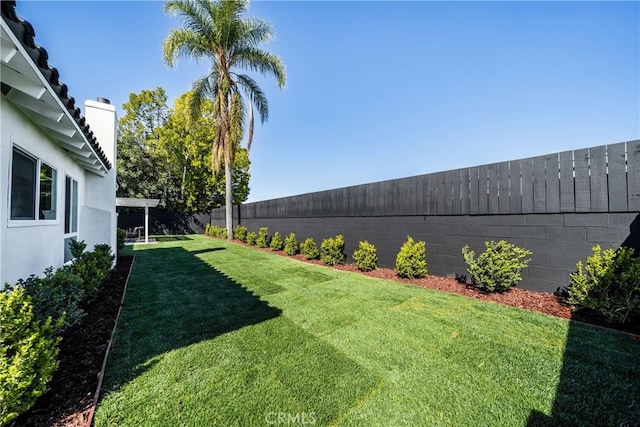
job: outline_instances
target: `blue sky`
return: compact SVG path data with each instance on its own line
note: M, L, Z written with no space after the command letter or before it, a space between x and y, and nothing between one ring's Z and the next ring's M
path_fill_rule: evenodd
M640 2L373 2L253 1L248 15L260 17L273 25L277 38L264 47L281 56L287 66L288 80L285 90L279 91L274 81L258 79L270 100L270 120L256 129L251 155L251 202L260 200L520 158L640 138ZM163 14L161 1L86 1L62 2L18 1L17 13L34 24L37 42L48 50L51 65L59 69L61 78L77 100L107 97L120 110L131 92L163 86L171 101L190 88L191 81L205 73L209 64L180 59L177 69L169 69L162 61L161 44L170 29L180 25L179 19Z

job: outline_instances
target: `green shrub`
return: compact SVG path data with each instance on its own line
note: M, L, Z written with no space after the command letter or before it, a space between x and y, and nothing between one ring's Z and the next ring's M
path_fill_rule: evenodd
M567 290L567 302L574 307L584 307L587 298L590 290L599 286L603 278L608 274L610 274L615 260L615 252L612 248L602 251L600 245L595 245L592 249L592 255L587 257L586 262L586 272L583 263L581 260L576 263L576 271L570 274L570 284Z
M344 252L345 244L344 239L342 235L338 235L333 238L328 238L323 240L321 244L320 258L325 265L335 265L344 264L346 260L346 256Z
M250 245L256 245L257 237L257 233L252 231L250 232L248 232L246 238L246 243Z
M212 235L211 228L212 227L210 223L207 223L205 229L205 235Z
M288 256L292 256L297 254L299 251L299 247L298 242L297 242L295 233L291 233L286 237L285 242L284 251Z
M32 275L27 278L18 280L17 286L23 288L26 294L31 298L34 316L42 323L46 322L47 318L51 318L53 323L61 325L61 332L74 325L86 314L80 307L85 295L83 278L72 272L68 265L53 272L53 267L46 268L43 279Z
M319 256L319 251L316 243L312 238L308 238L300 244L300 251L306 259L310 260L311 259L317 259Z
M120 254L124 248L125 244L126 236L126 230L119 228L117 228L117 253Z
M72 242L72 254L75 256L70 269L72 273L82 278L85 296L89 299L97 294L99 286L111 269L113 263L114 257L110 250L110 246L106 244L101 244L95 245L94 251L77 254L78 248L85 248L87 245L82 242ZM73 243L82 243L74 247ZM74 249L77 253L73 253Z
M31 300L21 287L15 287L11 290L0 292L0 425L8 425L17 417L31 407L39 396L46 392L47 385L58 365L56 358L58 354L60 338L55 336L55 332L61 325L52 323L50 318L41 324L34 315Z
M621 247L616 253L611 249L602 251L600 245L592 247L592 255L586 258L586 268L583 267L582 261L578 261L575 272L570 274L570 283L567 290L567 300L574 310L586 308L598 312L611 322L626 323L636 316L640 316L640 258L636 257L633 248Z
M402 246L396 257L396 262L395 271L400 277L409 278L418 278L427 275L426 252L426 243L423 241L415 242L411 236L407 236L407 240Z
M378 263L377 252L375 246L367 241L361 241L357 250L355 250L353 254L353 258L357 266L360 270L365 272L373 270L377 268L377 261Z
M205 231L206 234L217 238L222 238L226 239L228 234L226 228L227 227L221 227L217 225L209 225Z
M501 292L505 291L522 279L521 270L527 266L530 260L527 256L533 253L526 249L518 247L501 239L500 241L485 241L485 251L475 259L475 252L469 249L466 244L462 249L462 253L465 263L469 266L468 271L475 286L484 291L489 292Z
M267 227L263 227L259 228L256 244L259 248L266 248L269 246L268 229Z
M71 240L69 244L70 253L71 253L73 258L75 259L79 259L85 251L87 244L83 241Z
M246 238L248 231L247 227L239 224L235 227L234 232L234 238L242 242L246 242Z
M270 243L269 247L270 246L271 250L276 251L281 251L284 247L284 243L281 236L279 232L275 232L271 239Z

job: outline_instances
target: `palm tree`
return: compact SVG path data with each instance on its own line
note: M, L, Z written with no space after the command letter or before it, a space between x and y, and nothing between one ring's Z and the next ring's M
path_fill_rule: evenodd
M185 27L171 30L163 43L163 54L165 62L172 68L179 57L188 57L198 60L212 60L209 74L195 81L192 86L193 94L190 109L194 118L200 114L202 102L206 99L213 99L217 123L212 149L212 172L217 173L224 162L226 201L226 223L229 240L233 238L232 179L235 152L240 146L247 126L247 151L251 146L254 124L254 105L263 124L268 118L268 102L263 91L250 76L241 72L247 70L276 77L279 88L285 87L286 73L284 64L278 56L261 49L259 45L273 39L273 31L270 25L262 20L253 18L243 19L242 14L247 10L248 0L171 0L164 4L165 11L181 17ZM246 107L243 95L249 99L249 120L246 124Z

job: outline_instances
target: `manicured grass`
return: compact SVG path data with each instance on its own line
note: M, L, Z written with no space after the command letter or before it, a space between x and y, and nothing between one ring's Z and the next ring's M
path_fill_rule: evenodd
M137 256L105 377L103 397L96 414L96 426L269 425L279 417L291 425L344 425L348 426L449 425L613 425L640 420L640 342L625 335L522 310L303 263L261 251L200 236L189 236L188 240L167 241L134 249Z

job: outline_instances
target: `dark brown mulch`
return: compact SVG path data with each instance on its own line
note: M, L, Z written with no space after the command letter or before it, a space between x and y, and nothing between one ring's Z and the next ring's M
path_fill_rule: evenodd
M16 426L85 426L89 418L105 354L122 300L126 282L133 260L133 256L119 257L117 267L110 273L103 283L101 289L95 298L87 302L83 308L86 313L81 322L64 332L59 355L59 369L55 372L50 385L50 390L39 398L33 407L16 421Z

